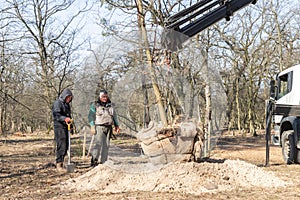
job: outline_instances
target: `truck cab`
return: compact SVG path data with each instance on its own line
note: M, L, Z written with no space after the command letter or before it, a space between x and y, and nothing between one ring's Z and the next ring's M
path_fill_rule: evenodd
M299 93L300 79L296 77L300 77L300 65L296 65L279 73L276 77L276 82L271 87L272 111L270 112L272 115L272 120L274 127L274 133L272 136L272 140L273 144L281 146L284 160L287 164L300 163L300 122L300 91Z
M278 86L277 95L277 104L299 105L300 105L300 95L298 86L300 85L300 79L296 77L300 76L300 65L296 65L281 72L277 75Z

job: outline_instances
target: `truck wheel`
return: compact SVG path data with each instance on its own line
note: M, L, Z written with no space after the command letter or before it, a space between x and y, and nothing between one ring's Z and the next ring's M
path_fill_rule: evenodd
M282 150L283 157L284 161L286 164L290 164L295 163L295 162L297 151L294 140L294 135L293 137L294 131L292 130L287 130L289 131L284 131L281 138Z

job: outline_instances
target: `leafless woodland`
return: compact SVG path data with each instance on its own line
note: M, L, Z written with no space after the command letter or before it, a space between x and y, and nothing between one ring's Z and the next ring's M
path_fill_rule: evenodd
M258 0L255 5L248 6L231 17L230 21L223 20L193 37L178 51L168 51L162 48L161 37L165 18L191 5L197 1L168 1L164 0L134 1L99 0L89 1L70 0L66 1L24 0L1 0L0 17L0 106L0 134L7 135L18 131L23 133L38 131L52 132L51 106L54 100L64 88L71 88L75 97L72 103L73 116L78 132L87 124L87 115L89 104L97 98L99 89L108 89L117 108L122 130L128 133L135 133L152 121L160 122L165 125L170 124L176 115L184 115L198 120L204 127L207 132L221 129L236 130L240 132L249 132L254 136L259 129L264 129L265 101L269 95L269 82L276 73L299 62L300 8L296 1ZM91 23L98 34L92 36L85 33L87 22Z

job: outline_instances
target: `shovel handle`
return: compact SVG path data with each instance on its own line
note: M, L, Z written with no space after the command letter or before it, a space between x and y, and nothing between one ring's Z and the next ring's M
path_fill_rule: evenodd
M66 122L66 123L68 127L69 132L71 129L71 125L73 121L72 119L68 122Z

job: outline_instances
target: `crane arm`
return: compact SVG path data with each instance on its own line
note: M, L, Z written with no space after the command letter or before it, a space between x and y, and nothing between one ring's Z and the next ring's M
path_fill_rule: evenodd
M195 35L224 18L228 21L230 20L230 16L235 12L241 9L250 4L255 4L258 0L203 0L173 15L166 18L165 22L165 26L167 30L171 31L175 31L182 34L186 36L181 38L180 41L181 42Z

